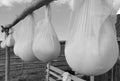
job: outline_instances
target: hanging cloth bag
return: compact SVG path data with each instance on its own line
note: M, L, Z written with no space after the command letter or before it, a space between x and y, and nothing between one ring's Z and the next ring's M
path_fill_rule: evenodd
M3 49L7 47L6 44L6 36L5 32L0 34L2 34L2 40L0 44L0 47Z
M14 36L15 42L14 49L14 53L18 56L24 61L32 61L36 58L35 57L32 50L33 39L34 29L34 25L35 23L33 14L30 14L32 15L28 15L21 23L21 25L19 29L20 30L15 30L18 31L14 33L15 35Z
M117 42L116 33L114 30L115 28L115 23L114 23L112 18L113 18L111 14L113 10L112 6L109 6L109 5L106 0L74 0L73 10L72 13L70 22L70 26L69 37L66 44L65 49L65 56L68 63L71 68L75 71L81 74L86 75L99 75L104 73L108 71L113 67L116 62L118 58L118 51L119 51Z
M36 57L40 60L44 62L47 62L52 61L52 60L57 58L60 54L60 44L54 29L51 22L51 14L50 5L47 5L46 8L45 15L45 19L41 21L40 20L35 28L34 40L33 45L33 51Z
M9 35L6 37L6 44L9 48L10 47L14 46L15 42L13 35L13 31L14 33L13 29L10 29Z
M6 44L9 48L10 47L14 46L15 42L15 41L12 34L9 34L7 38L6 39Z

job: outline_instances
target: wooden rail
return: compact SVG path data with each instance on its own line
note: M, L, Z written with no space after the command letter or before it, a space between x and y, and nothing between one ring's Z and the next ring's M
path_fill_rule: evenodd
M58 80L62 81L63 77L62 75L66 72L62 70L49 64L47 66L47 75L48 73L47 77L47 81L59 81ZM78 77L77 77L74 75L70 74L71 79L74 81L86 81L82 79ZM55 77L57 78L55 79L49 76L51 75ZM48 80L48 79L49 79L50 80Z

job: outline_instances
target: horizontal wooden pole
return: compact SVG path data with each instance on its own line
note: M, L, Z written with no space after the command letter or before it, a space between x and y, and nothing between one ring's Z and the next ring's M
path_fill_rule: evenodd
M18 16L17 17L12 23L5 26L3 27L6 28L11 28L17 24L19 22L25 18L26 16L31 14L36 10L52 2L53 1L55 0L38 0L36 1L35 1L31 4L33 5L31 5L27 8Z

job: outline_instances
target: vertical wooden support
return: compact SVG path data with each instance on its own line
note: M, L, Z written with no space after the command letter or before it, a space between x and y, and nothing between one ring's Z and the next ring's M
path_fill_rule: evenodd
M90 79L90 81L94 81L94 76L91 76Z
M24 61L22 61L21 70L20 76L21 75L23 74L24 66Z
M5 49L6 60L5 58L5 81L9 81L10 77L9 76L10 71L9 73L10 69L10 54L8 54L8 52L9 48L7 46Z
M114 74L113 74L114 72L114 68L112 68L111 71L111 81L114 81Z
M5 81L9 81L10 79L9 74L10 76L9 72L10 74L9 70L10 72L10 54L7 52L9 51L9 47L6 47L5 50ZM9 30L8 28L5 32L6 34L5 39L9 34Z
M47 71L46 77L46 81L49 81L49 75L50 67L50 63L48 63L47 66L46 73Z

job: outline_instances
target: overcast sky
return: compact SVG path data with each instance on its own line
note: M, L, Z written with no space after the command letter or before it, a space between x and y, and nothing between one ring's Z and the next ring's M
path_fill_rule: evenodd
M65 40L67 36L66 35L68 23L70 14L70 10L68 6L69 5L56 6L52 4L52 19L53 25L58 36L59 40ZM11 23L17 16L17 15L21 14L21 13L24 9L30 5L31 4L15 4L14 6L9 8L10 7L6 7L4 6L0 7L0 25L5 25ZM42 19L44 18L44 11L45 7L44 7L36 11L35 12L35 16L36 22L37 22Z

